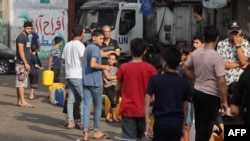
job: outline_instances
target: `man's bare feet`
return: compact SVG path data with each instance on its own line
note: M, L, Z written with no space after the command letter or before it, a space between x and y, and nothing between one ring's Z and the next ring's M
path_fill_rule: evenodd
M29 99L32 100L34 99L34 94L30 94Z
M75 127L75 123L68 123L67 128L68 129L74 129Z

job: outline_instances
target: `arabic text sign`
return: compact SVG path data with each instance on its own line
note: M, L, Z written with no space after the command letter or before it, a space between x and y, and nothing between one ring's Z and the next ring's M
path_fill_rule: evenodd
M49 53L53 46L54 46L54 41L52 40L56 37L54 36L59 36L63 38L64 42L64 44L67 40L67 32L68 32L67 28L68 22L68 18L67 11L63 9L46 9L40 10L32 9L28 11L22 9L18 9L14 11L14 19L13 26L18 27L22 26L25 20L26 21L31 21L33 24L35 29L39 36L39 38L41 45L41 51L39 55L42 58L47 58L49 57Z

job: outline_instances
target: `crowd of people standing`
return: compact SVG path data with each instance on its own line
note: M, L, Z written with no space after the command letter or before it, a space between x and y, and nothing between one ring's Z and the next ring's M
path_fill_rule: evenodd
M146 53L147 44L145 40L138 38L132 39L130 43L130 51L132 56L132 60L117 67L116 64L120 54L121 50L116 40L111 38L111 27L106 25L99 29L97 24L93 25L92 38L83 44L86 30L80 25L75 25L72 31L73 39L66 44L61 53L62 39L59 37L54 37L55 45L51 52L48 69L52 69L56 75L54 82L60 82L61 63L65 64L65 75L68 94L66 107L67 113L67 128L71 129L77 126L83 130L82 139L86 141L90 138L89 130L90 128L89 124L92 102L94 106L93 118L93 138L98 139L111 137L100 130L100 124L102 105L102 97L103 93L107 95L111 103L109 112L105 117L107 122L118 122L114 108L116 107L119 97L123 98L120 105L119 113L122 117L121 124L121 128L122 132L121 136L122 140L135 140L140 139L145 135L155 141L159 141L167 139L174 141L186 141L190 140L189 131L195 119L195 141L208 140L212 141L211 136L214 130L214 125L219 122L220 133L223 133L223 126L222 116L237 116L242 115L241 123L249 124L249 113L243 114L249 107L249 99L245 93L249 91L249 68L250 49L249 42L241 36L242 30L236 21L232 22L228 27L228 38L220 41L218 29L214 26L208 25L202 17L202 10L196 7L194 10L194 16L197 21L196 35L193 41L193 49L168 47L162 51L162 70L158 75L155 67L151 64L143 61L143 57ZM39 47L39 43L30 43L28 35L32 33L33 25L30 21L23 24L24 29L16 39L17 60L16 61L16 75L17 105L21 107L34 107L34 105L27 103L24 97L24 89L28 83L28 75L30 78L30 86L31 88L30 99L34 98L34 91L37 87L38 83L37 71L42 69L42 65L39 60L37 53ZM82 103L81 108L78 103L80 118L74 119L74 106L75 102ZM153 128L149 122L151 113L155 120ZM34 35L35 40L39 41L37 36Z

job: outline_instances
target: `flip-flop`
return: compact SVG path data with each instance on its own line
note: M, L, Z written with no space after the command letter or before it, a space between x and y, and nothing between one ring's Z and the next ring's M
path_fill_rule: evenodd
M20 105L20 107L33 108L34 108L34 105L32 105L28 103L24 104L26 105Z
M115 122L112 120L114 119L109 118L105 118L107 119L104 121L111 123Z
M78 139L75 141L89 141L89 139L83 140L85 139Z
M104 133L100 136L98 137L92 137L95 139L111 139L111 138L108 134Z
M113 122L120 122L117 118L113 118Z

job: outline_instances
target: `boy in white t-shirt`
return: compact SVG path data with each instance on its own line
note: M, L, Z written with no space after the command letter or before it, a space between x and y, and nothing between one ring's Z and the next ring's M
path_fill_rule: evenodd
M85 47L81 41L85 36L85 30L81 25L77 25L73 28L72 33L74 37L72 41L71 41L66 44L62 54L63 63L65 63L65 71L66 75L65 77L67 82L68 88L68 100L67 104L68 120L68 124L67 128L70 129L75 128L76 126L73 115L73 110L75 99L75 95L78 94L81 98L81 100L83 96L82 79L82 64L83 56L85 49Z

